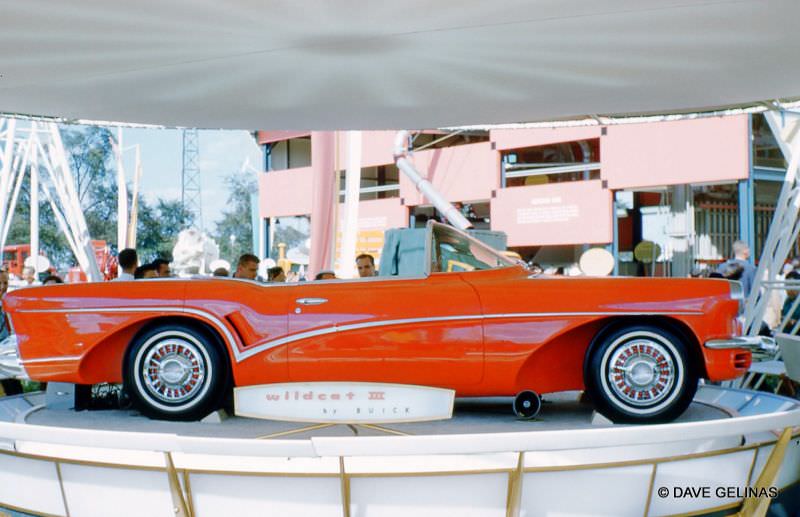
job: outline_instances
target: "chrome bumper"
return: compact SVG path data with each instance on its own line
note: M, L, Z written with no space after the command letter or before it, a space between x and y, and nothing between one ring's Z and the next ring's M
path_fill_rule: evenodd
M16 334L12 334L0 342L0 379L10 379L14 378L21 379L28 379L28 376L21 362L17 344Z
M705 347L711 349L721 349L742 348L761 353L768 354L775 354L778 350L778 346L774 338L766 336L738 336L729 339L719 340L711 340L705 343Z

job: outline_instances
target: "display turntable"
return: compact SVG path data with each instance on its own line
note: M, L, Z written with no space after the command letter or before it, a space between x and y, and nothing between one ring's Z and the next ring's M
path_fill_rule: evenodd
M510 412L511 398L458 399L450 420L390 424L287 422L213 414L200 423L170 422L147 419L132 410L77 410L46 408L44 393L0 398L2 450L0 457L0 507L24 515L262 515L266 512L275 515L544 515L549 513L593 515L631 515L706 514L771 501L773 511L796 511L800 460L800 402L768 393L703 385L688 411L674 423L648 426L614 425L596 414L574 391L545 398L542 412L533 420L516 419Z

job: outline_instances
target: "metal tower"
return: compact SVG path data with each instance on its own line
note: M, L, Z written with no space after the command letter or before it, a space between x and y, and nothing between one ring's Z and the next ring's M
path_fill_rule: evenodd
M183 142L182 185L182 196L181 194L182 207L190 213L193 219L191 227L202 232L203 227L202 222L202 208L200 174L198 157L199 153L198 136L198 129L183 129Z
M5 245L25 174L31 173L31 251L33 256L38 256L38 216L39 194L44 194L44 198L49 203L58 225L89 281L101 281L103 277L100 271L80 201L73 172L62 141L59 129L54 122L20 122L12 118L0 118L0 250Z

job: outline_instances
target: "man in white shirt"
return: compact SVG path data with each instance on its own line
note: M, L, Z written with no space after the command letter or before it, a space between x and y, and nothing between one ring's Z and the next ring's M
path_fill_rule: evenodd
M118 261L120 269L119 276L114 280L121 281L134 281L134 273L138 265L138 258L136 250L128 248L121 250L118 256Z
M254 280L256 279L258 272L259 259L254 255L247 253L241 255L237 264L237 268L233 276L235 278Z
M33 267L25 266L22 271L22 277L24 282L23 286L39 285L39 283L36 275L36 271Z

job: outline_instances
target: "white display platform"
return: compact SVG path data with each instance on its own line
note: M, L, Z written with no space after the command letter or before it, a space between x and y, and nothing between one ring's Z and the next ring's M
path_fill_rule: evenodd
M26 423L0 422L0 507L34 515L85 516L252 515L411 516L664 515L735 508L741 505L744 487L753 486L782 430L800 425L800 402L766 393L702 386L688 414L676 423L650 426L591 425L591 408L567 400L545 405L538 421L516 421L505 404L458 403L453 421L365 427L336 426L323 427L232 418L217 424L155 422L121 411L76 412L36 410L42 396L0 398L0 416ZM800 429L795 428L774 486L786 488L800 480ZM686 487L708 487L709 497L687 497L679 492Z

